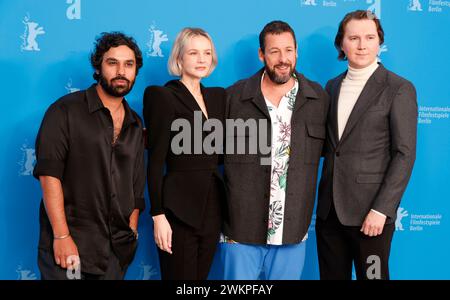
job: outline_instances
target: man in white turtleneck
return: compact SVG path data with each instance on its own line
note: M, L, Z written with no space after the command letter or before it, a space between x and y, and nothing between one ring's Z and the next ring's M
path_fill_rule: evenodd
M330 97L331 106L327 122L327 136L323 152L324 160L321 182L319 188L316 225L317 246L321 279L352 279L352 264L354 263L357 279L389 279L389 270L388 263L391 243L395 227L396 212L412 171L415 158L417 123L417 105L415 88L409 81L385 69L377 60L379 46L384 42L384 33L379 21L371 12L359 10L347 14L341 22L335 40L335 46L339 53L339 59L348 61L348 70L327 83L326 90Z
M358 68L358 66L352 67L350 61L346 76L342 82L338 100L338 136L340 140L352 111L364 87L369 79L378 67L378 60L376 56L372 63L366 67ZM386 217L387 216L373 209L370 210L379 216L377 219L378 231L381 231ZM375 49L372 54L376 55Z

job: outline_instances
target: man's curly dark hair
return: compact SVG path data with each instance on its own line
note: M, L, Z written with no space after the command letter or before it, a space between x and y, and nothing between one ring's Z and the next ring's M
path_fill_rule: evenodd
M136 61L136 76L143 64L143 60L141 51L135 41L132 37L128 36L121 32L102 32L96 40L95 47L90 57L91 64L94 70L101 70L101 66L104 54L106 52L113 47L117 47L123 45L128 46L134 52ZM100 78L100 75L94 72L93 77L97 82Z

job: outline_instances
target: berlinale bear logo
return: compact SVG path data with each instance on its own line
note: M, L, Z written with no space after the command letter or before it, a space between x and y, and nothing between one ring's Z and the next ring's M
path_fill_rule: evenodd
M21 38L23 42L21 49L21 50L32 51L40 51L39 45L38 44L36 40L37 36L45 34L45 32L42 26L38 27L40 25L36 22L31 21L29 15L25 16L23 22L25 26L25 30L23 36L22 34Z
M151 36L149 43L146 44L149 48L147 55L153 57L164 57L161 47L162 42L167 42L168 38L166 34L163 34L163 31L157 29L153 24L149 29Z

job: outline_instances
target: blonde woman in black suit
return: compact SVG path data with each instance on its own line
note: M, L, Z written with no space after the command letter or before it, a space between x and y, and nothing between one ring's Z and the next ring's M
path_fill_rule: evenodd
M223 180L218 170L221 158L218 153L209 154L202 147L204 138L208 135L208 131L202 130L202 139L194 140L194 118L198 122L223 121L225 93L223 88L205 88L200 81L212 72L217 64L217 55L210 36L204 30L197 28L185 28L178 35L173 46L168 65L169 72L173 75L179 76L179 80L171 80L163 86L150 86L144 92L144 117L148 134L148 185L151 204L151 212L154 222L154 235L159 254L162 279L202 280L207 278L219 238L222 220L222 207L224 196ZM171 130L172 124L176 125L180 118L181 124L190 124L189 135L180 144L178 139L180 132ZM215 141L215 147L221 147L223 141Z

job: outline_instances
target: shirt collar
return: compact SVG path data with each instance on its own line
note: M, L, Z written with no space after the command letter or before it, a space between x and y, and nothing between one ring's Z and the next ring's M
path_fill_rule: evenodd
M97 111L102 109L106 109L106 108L103 104L97 92L96 88L96 84L92 84L86 91L86 97L88 106L88 110L91 114ZM128 104L125 98L122 101L125 111L125 115L124 122L123 126L135 123L139 123L138 122L134 114Z
M292 76L294 79L294 86L283 96L282 100L287 97L288 97L288 95L293 93L296 94L298 93L299 83L297 76L294 72ZM261 86L263 81L266 74L266 72L265 69L261 76ZM267 102L267 99L266 100Z
M86 91L86 98L87 100L89 113L92 113L103 108L104 108L104 106L101 100L98 95L96 88L96 84L92 84Z

